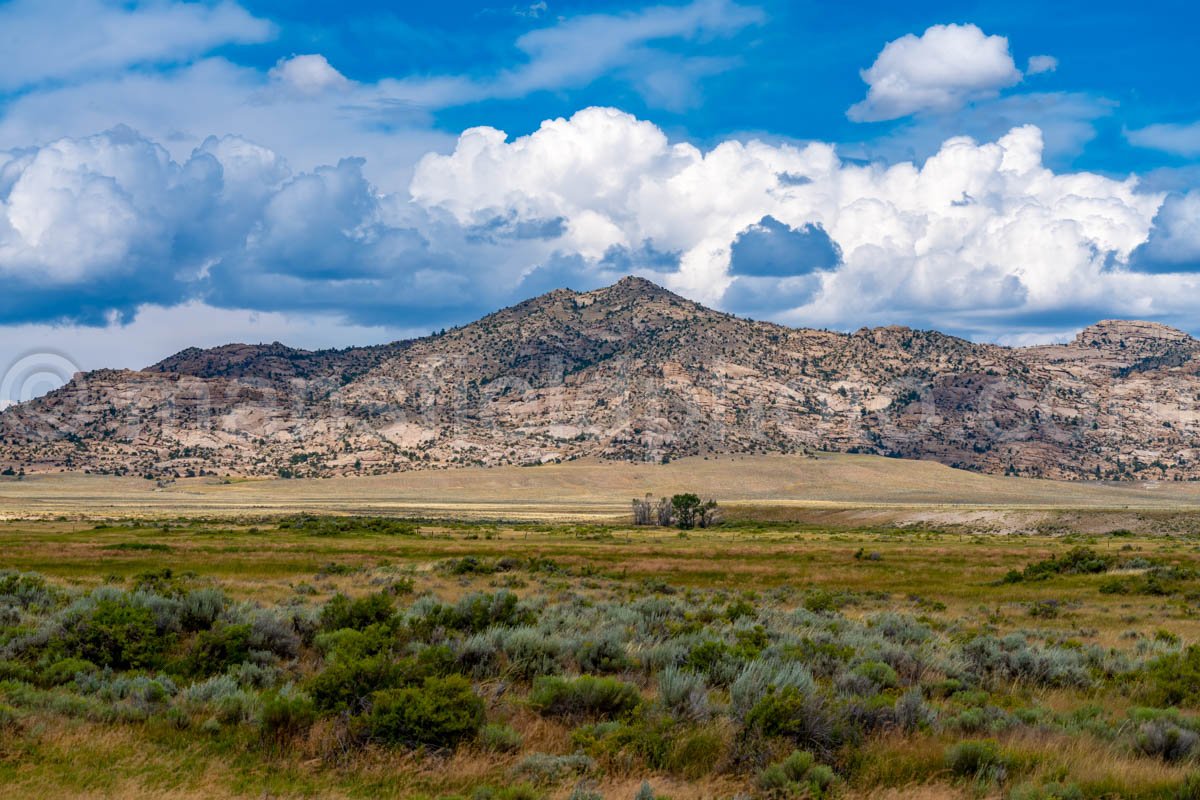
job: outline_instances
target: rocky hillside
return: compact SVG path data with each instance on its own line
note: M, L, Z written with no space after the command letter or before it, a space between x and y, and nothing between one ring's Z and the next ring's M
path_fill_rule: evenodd
M655 461L683 455L725 452L785 452L820 449L927 458L975 470L1063 478L1200 478L1200 343L1179 331L1151 323L1107 321L1087 328L1070 344L1012 349L899 327L864 329L849 335L744 320L704 308L642 279L630 278L591 293L557 290L435 337L369 348L308 352L273 344L184 351L140 372L103 370L76 376L66 387L0 414L0 465L28 471L70 469L167 477L206 474L306 476L382 472L472 464L533 464L584 457Z

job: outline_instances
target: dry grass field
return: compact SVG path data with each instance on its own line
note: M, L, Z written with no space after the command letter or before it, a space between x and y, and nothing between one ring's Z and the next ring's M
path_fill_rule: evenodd
M584 460L533 467L472 468L410 472L376 477L293 480L182 479L165 486L143 479L61 473L30 475L21 480L0 479L0 519L39 518L62 516L113 517L236 516L301 512L542 521L618 521L628 515L630 499L649 493L657 497L687 490L715 498L742 513L783 520L830 519L821 512L854 510L853 522L903 520L937 515L940 523L986 521L1005 511L1017 524L1054 509L1159 511L1200 506L1200 482L1085 483L994 476L954 469L935 463L860 455L824 454L812 455L691 457L663 465Z
M1200 527L1191 484L1101 486L993 478L926 464L848 456L692 460L655 467L581 463L526 469L424 473L355 481L183 482L169 486L82 476L36 476L0 484L0 794L10 797L378 797L477 800L764 798L1200 799ZM728 508L725 524L704 530L636 528L627 521L630 497L687 490L713 494Z

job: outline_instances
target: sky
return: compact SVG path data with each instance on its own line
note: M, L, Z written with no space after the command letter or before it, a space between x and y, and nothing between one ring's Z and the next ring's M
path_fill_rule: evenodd
M1065 339L1102 318L1147 318L1200 334L1200 105L1196 7L1187 2L804 2L800 0L671 0L667 2L399 2L8 0L0 10L0 407L49 390L80 369L142 367L187 346L277 340L307 349L384 342L449 327L553 288L592 289L636 273L722 311L794 325L840 329L896 323L1014 345Z

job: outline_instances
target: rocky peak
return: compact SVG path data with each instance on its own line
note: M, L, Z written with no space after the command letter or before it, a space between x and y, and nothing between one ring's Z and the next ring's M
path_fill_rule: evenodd
M625 305L632 301L648 302L665 301L675 304L691 305L690 301L644 278L633 276L627 276L615 284L588 292L581 293L576 296L578 305L609 304L616 306Z
M1187 333L1171 327L1153 322L1133 320L1105 320L1082 329L1073 342L1078 346L1100 349L1127 349L1132 346L1147 347L1185 343L1194 341Z

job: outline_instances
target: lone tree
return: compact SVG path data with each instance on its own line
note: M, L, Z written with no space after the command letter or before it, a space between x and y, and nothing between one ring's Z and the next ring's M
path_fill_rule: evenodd
M671 499L671 505L674 512L674 517L678 527L685 530L695 528L701 512L702 504L700 497L693 493L675 494Z

